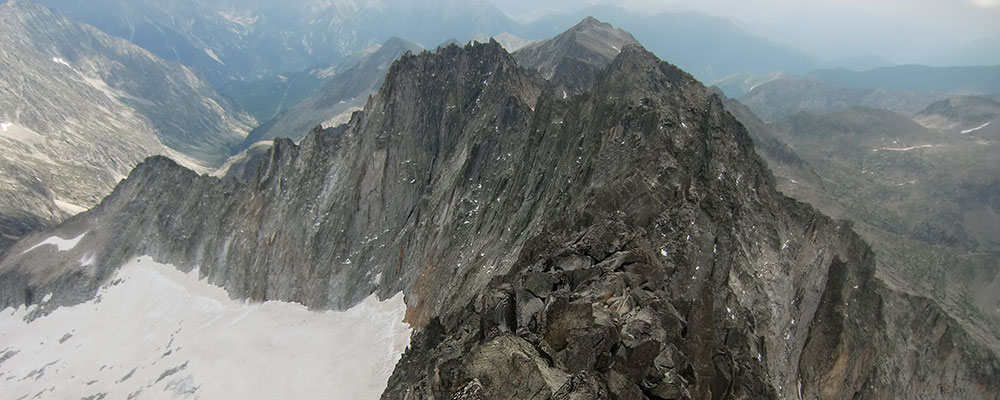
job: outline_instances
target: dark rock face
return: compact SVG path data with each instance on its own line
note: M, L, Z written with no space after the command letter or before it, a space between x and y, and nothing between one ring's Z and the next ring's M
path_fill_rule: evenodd
M473 385L491 398L764 398L795 395L801 379L803 395L847 398L862 390L876 355L867 342L879 325L879 303L871 277L871 252L848 230L773 192L767 174L754 155L744 132L722 108L718 100L685 74L631 46L600 76L592 91L573 103L553 102L563 108L568 131L577 133L592 166L580 183L583 193L550 208L551 222L525 244L511 271L492 280L481 300L455 315L444 314L423 331L400 363L383 398L444 398ZM843 355L839 363L828 362L830 353ZM544 94L535 113L549 106Z
M245 181L199 176L157 156L144 162L96 209L70 220L49 234L85 236L74 249L56 253L48 246L24 252L44 237L40 235L17 244L0 265L0 305L31 303L53 291L52 305L83 301L127 259L144 254L200 273L238 298L291 300L317 308L346 308L373 292L384 298L404 290L408 306L407 319L417 329L382 398L508 399L853 398L891 397L906 390L877 374L888 356L879 345L886 326L870 249L849 228L779 194L743 127L724 109L721 100L689 75L634 45L626 46L579 96L566 98L534 72L523 69L497 43L445 47L432 54L404 57L393 65L380 92L355 116L342 134L316 129L299 144L277 139L253 177ZM94 266L78 266L83 254L94 254Z
M19 239L33 232L41 231L46 226L46 222L36 216L28 214L20 215L0 215L0 257L2 257L3 253Z

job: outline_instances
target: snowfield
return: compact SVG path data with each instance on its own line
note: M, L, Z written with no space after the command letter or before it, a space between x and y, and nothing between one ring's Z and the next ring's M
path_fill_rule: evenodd
M989 126L990 122L986 122L986 123L982 125L975 128L964 130L961 131L962 134L967 134L980 130Z
M885 147L877 149L873 149L874 152L881 151L898 151L902 152L925 148L930 148L939 147L939 145L917 145L915 146L906 147L900 148L895 148Z
M196 270L186 274L144 256L122 267L110 284L100 290L96 299L76 306L59 308L50 314L28 323L23 318L32 310L22 307L0 311L0 398L55 398L164 399L378 399L396 363L409 343L410 328L402 322L406 307L401 294L380 303L374 296L344 312L315 312L297 304L271 301L256 305L229 299L225 291L198 279Z
M57 247L58 251L67 251L75 248L80 241L87 234L85 232L71 239L60 238L56 236L52 236L24 251L22 254L30 252L44 245L53 245Z

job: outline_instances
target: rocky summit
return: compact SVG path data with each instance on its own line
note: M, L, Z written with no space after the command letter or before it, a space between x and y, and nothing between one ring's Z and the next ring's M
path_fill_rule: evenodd
M244 179L203 177L160 156L145 160L96 208L14 246L0 263L0 306L37 305L34 316L90 299L124 262L143 255L197 274L239 299L296 301L315 309L347 309L373 293L383 299L405 293L406 320L416 331L383 392L382 399L512 399L905 398L909 392L903 377L945 373L892 367L900 356L889 352L882 284L874 278L874 255L846 223L835 221L777 192L771 174L756 153L745 128L724 108L721 100L691 76L634 44L626 45L573 96L532 69L523 68L496 41L485 44L443 47L432 53L405 56L393 64L380 91L341 129L314 129L299 145L279 138ZM939 397L995 396L998 392L994 369L962 370L953 379L967 384ZM934 337L913 345L937 357ZM964 364L968 355L946 352L949 362ZM61 239L73 238L72 246L37 245Z
M556 37L527 45L513 53L519 64L525 67L535 69L558 89L573 95L588 90L594 82L595 78L626 45L638 43L631 34L588 16L578 24Z

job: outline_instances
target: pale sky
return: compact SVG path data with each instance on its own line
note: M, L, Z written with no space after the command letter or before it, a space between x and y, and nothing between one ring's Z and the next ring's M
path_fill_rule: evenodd
M509 15L522 21L550 13L563 13L591 5L608 4L648 14L671 11L696 11L735 20L748 30L786 44L792 45L817 56L831 58L870 54L880 55L897 62L918 62L921 58L948 48L986 38L1000 38L1000 0L706 0L694 1L672 0L489 0Z

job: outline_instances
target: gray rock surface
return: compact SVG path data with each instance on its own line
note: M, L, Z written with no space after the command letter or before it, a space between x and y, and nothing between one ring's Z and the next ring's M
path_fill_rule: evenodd
M252 118L234 108L192 72L179 64L166 62L123 40L110 37L91 27L73 22L37 4L23 1L0 3L0 71L0 178L0 252L26 233L57 222L98 203L139 161L153 154L169 155L194 168L219 165L228 153L228 148L242 140L254 122Z
M721 100L689 75L635 45L626 46L580 95L566 98L535 72L521 68L497 43L443 48L432 54L404 57L393 65L381 89L341 133L315 129L298 145L279 138L251 180L199 176L160 156L145 160L101 205L47 233L19 242L0 263L0 305L37 303L40 296L53 292L50 304L71 304L85 299L127 259L143 254L199 273L237 298L291 300L316 308L346 308L373 292L384 298L403 290L408 307L406 320L417 329L382 398L388 399L775 398L899 398L922 390L904 381L928 370L895 368L902 360L886 342L901 334L895 345L927 354L950 356L933 347L946 341L905 336L905 320L887 320L885 307L921 307L903 298L890 297L875 276L874 255L850 228L778 193L745 128L724 108ZM995 369L961 376L954 384L989 396L998 393ZM27 251L48 235L74 237L85 234L76 247L59 253L49 245ZM79 258L93 254L95 264L80 267Z

